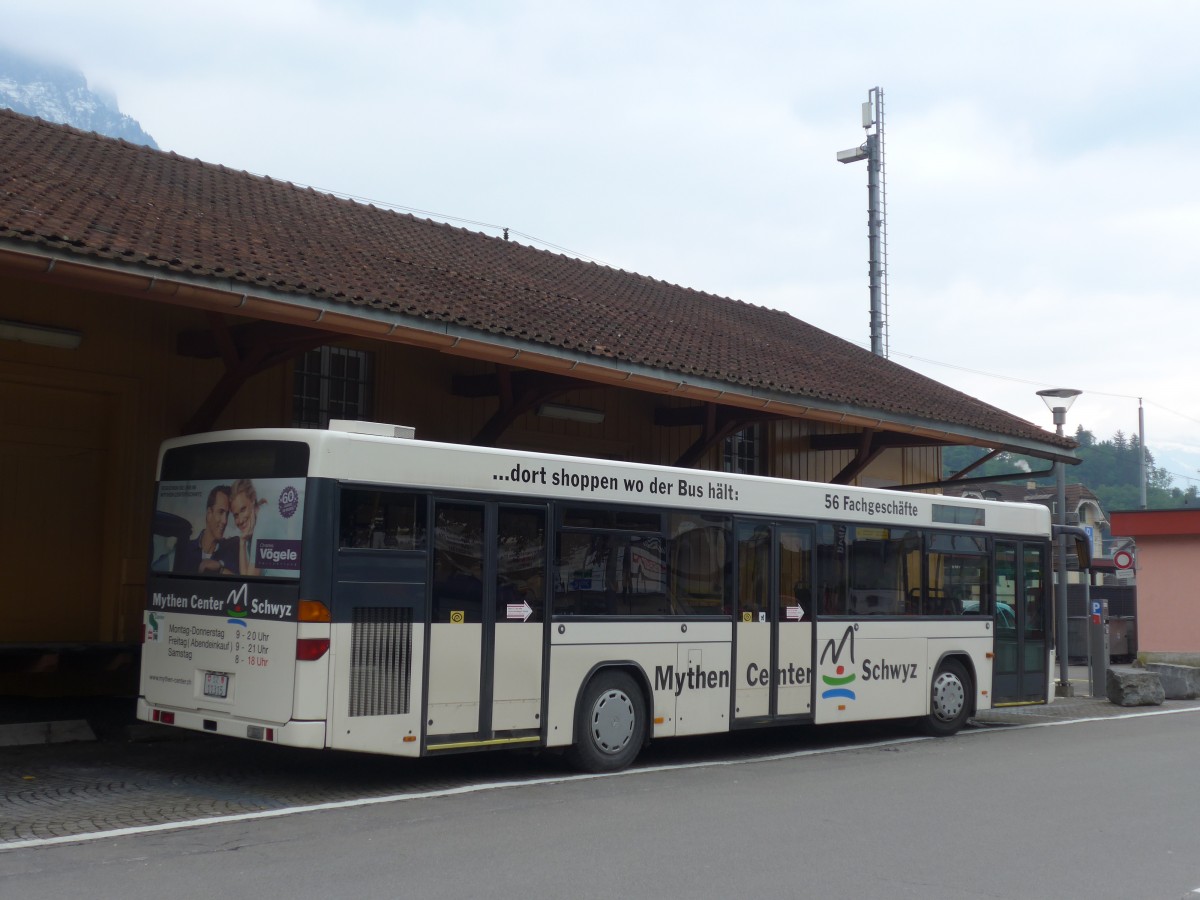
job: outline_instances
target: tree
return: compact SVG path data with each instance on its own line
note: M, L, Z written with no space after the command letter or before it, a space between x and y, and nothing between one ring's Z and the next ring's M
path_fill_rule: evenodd
M1092 489L1105 509L1135 509L1139 507L1142 478L1142 445L1137 435L1127 437L1120 429L1109 440L1097 442L1092 434L1081 427L1077 429L1076 437L1086 436L1077 450L1077 455L1083 462L1067 470L1067 480L1072 483L1081 483ZM1165 468L1155 466L1152 452L1147 447L1145 453L1146 499L1148 508L1170 508L1183 505L1185 493L1173 488L1173 478Z
M1079 425L1074 436L1079 445L1075 454L1082 462L1065 470L1068 483L1082 483L1094 492L1105 509L1136 509L1140 504L1142 462L1142 447L1138 435L1128 436L1119 429L1109 440L1097 441L1094 433ZM1181 490L1173 485L1173 478L1165 468L1155 466L1153 455L1147 447L1145 455L1147 508L1171 508L1187 505L1200 505L1196 486ZM1023 477L1032 472L1045 470L1046 462L1004 452L973 471L969 475L1001 478L1014 476ZM943 450L943 475L948 477L984 456L988 451L975 447L954 447ZM1055 479L1052 473L1035 479L1040 485L1052 485Z

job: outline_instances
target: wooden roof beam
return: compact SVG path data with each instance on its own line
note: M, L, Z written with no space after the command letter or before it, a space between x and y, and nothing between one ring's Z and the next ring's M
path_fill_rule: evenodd
M459 396L497 396L500 402L497 410L469 443L476 446L494 446L504 432L521 416L553 397L565 392L595 385L569 377L513 370L506 366L498 366L495 375L479 376L455 376L452 391Z
M700 407L685 407L686 410L695 410L703 413L702 431L699 437L680 456L673 465L681 467L694 467L710 449L728 437L764 418L777 418L777 416L765 416L746 410L707 403ZM656 410L655 423L660 425L658 412L671 412L668 410Z
M326 343L331 337L328 333L311 329L294 329L287 333L277 334L279 340L270 340L269 335L275 332L254 331L254 342L247 344L246 337L250 332L237 333L237 328L230 328L224 317L213 312L209 317L211 325L212 356L219 356L224 359L225 371L208 395L182 427L182 434L192 434L211 430L220 414L249 378L302 353Z

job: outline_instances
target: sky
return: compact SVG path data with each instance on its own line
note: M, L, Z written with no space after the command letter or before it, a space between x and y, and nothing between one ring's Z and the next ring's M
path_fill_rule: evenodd
M492 235L507 226L513 239L787 313L869 348L867 164L838 164L836 153L862 144L861 106L874 86L883 92L887 212L887 355L894 361L1053 431L1038 389L1066 387L1083 391L1067 415L1066 433L1081 425L1101 439L1138 433L1140 397L1147 446L1181 489L1200 482L1200 397L1195 349L1200 180L1197 176L1200 4L1191 0L950 2L787 2L486 0L254 0L192 2L60 0L53 4L0 0L0 44L76 66L170 152L404 209Z

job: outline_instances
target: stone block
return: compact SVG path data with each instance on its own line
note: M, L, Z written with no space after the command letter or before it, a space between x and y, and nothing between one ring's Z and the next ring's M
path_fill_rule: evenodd
M1109 668L1106 673L1106 696L1111 702L1123 707L1144 706L1159 706L1165 701L1165 692L1158 674L1144 669L1122 668Z
M1145 667L1147 671L1157 674L1162 684L1166 699L1177 700L1181 699L1188 700L1200 698L1200 667L1160 663L1147 663Z

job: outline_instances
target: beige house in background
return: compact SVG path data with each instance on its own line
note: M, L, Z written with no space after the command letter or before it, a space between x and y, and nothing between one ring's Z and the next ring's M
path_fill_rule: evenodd
M1200 559L1200 508L1178 508L1166 510L1117 511L1112 513L1112 532L1114 536L1130 537L1136 541L1135 567L1138 586L1139 623L1138 657L1144 662L1171 663L1200 666L1200 594L1195 575L1196 564Z

